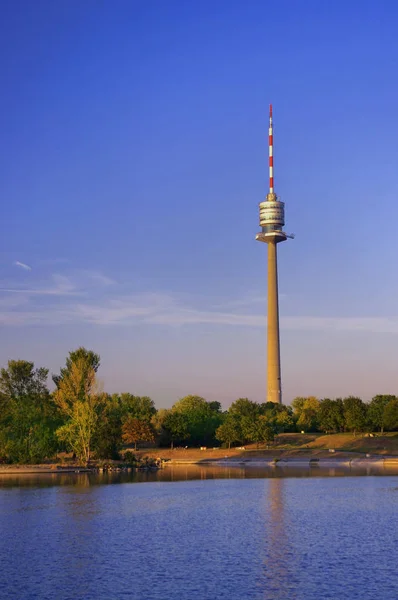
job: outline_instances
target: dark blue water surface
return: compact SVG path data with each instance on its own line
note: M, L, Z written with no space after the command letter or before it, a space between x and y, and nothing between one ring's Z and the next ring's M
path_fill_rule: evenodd
M298 477L261 477L260 471L203 469L189 469L141 477L123 476L97 478L81 474L76 476L0 477L0 598L18 600L134 599L147 600L271 600L370 599L396 600L398 596L397 566L398 562L398 477L320 477L303 473Z

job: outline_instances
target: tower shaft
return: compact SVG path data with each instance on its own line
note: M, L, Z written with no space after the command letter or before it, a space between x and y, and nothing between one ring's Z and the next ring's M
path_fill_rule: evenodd
M269 192L264 200L259 205L261 231L256 235L256 239L268 245L268 317L267 340L267 402L282 403L279 322L278 289L277 253L277 244L284 241L289 237L295 237L287 234L283 230L284 222L284 203L280 201L274 189L274 163L273 140L273 117L271 104L269 116Z
M267 330L267 402L282 403L281 382L280 342L279 331L279 316L278 293L277 249L277 245L274 241L268 242L268 307Z

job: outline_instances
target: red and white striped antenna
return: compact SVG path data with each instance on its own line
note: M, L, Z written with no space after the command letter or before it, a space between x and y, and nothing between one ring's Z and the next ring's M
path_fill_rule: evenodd
M269 111L269 190L270 194L274 194L274 186L273 165L273 132L272 109L272 104L270 104Z

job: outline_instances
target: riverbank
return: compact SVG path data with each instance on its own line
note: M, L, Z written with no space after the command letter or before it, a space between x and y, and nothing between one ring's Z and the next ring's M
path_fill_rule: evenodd
M162 460L156 465L149 467L128 467L116 462L108 469L96 466L87 468L75 466L66 467L58 465L1 465L0 470L0 475L32 475L51 474L55 475L93 473L130 473L134 471L155 471L161 468L173 468L194 466L203 467L253 468L272 469L279 470L285 468L294 469L309 468L313 469L322 468L343 468L351 469L355 468L366 469L376 468L385 470L392 469L398 471L398 456L339 457L331 457L311 458L307 457L271 458L250 457L244 458L229 457L209 459L178 458L167 460Z
M31 474L59 474L82 473L91 472L93 469L81 467L62 467L59 465L18 465L13 464L9 465L0 465L0 475Z
M81 473L87 472L126 471L134 469L148 469L174 465L233 466L281 467L286 466L298 467L371 466L379 465L388 468L398 466L398 433L385 434L363 434L359 435L347 434L281 434L276 437L274 443L267 448L257 448L256 444L228 449L217 447L191 448L187 447L174 449L153 447L130 451L136 456L136 461L133 465L122 461L96 461L88 468L82 467L73 461L70 455L60 456L60 460L39 465L24 465L6 464L0 465L0 474Z
M326 435L319 433L310 433L306 434L292 433L281 434L276 437L274 443L267 447L254 444L228 449L217 447L211 447L193 448L189 447L165 448L147 448L136 452L137 457L143 455L154 457L160 457L170 460L186 459L196 461L205 461L225 458L248 459L272 459L311 458L342 458L347 459L371 456L385 456L398 457L398 432L383 434L361 434L343 433Z
M58 475L76 473L121 473L119 472L130 473L133 471L155 471L162 467L163 462L160 458L154 459L151 457L142 457L133 464L126 463L121 461L96 461L86 467L81 466L74 464L69 465L54 463L34 465L17 465L19 464L0 465L0 475L14 474L54 474Z
M346 458L342 457L332 458L325 457L323 458L295 458L273 459L248 458L244 459L230 458L207 460L181 459L172 459L164 462L162 466L166 467L185 466L189 465L231 467L252 467L275 468L275 469L287 467L298 468L306 467L315 468L324 467L328 468L339 467L346 467L350 468L355 467L370 467L391 468L398 469L398 457L364 457Z

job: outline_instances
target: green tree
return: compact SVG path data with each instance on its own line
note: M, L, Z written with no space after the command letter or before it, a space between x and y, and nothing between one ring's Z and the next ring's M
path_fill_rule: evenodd
M279 405L275 405L282 408L276 411L275 420L276 432L279 433L294 431L294 420L292 414L291 408L287 406Z
M116 394L104 396L104 403L101 409L101 413L94 431L92 442L92 450L98 458L107 459L118 459L120 456L119 452L123 445L122 436L122 422L123 412L120 403L120 397Z
M151 423L154 429L156 437L157 444L160 446L165 446L169 445L171 441L169 433L164 427L164 423L167 416L170 411L166 409L160 409L151 417Z
M162 426L164 430L168 434L171 444L171 449L173 449L176 442L180 443L184 442L188 440L190 436L190 425L188 417L186 413L170 410L165 416L163 421Z
M185 415L188 425L188 429L190 441L195 445L206 445L215 439L215 431L222 422L222 415L217 408L216 410L213 409L214 403L209 403L202 397L194 395L188 395L175 403L171 410L173 412Z
M357 397L350 396L343 399L344 414L345 424L347 431L353 431L355 436L358 431L364 431L367 423L367 408L361 399Z
M0 372L0 399L1 409L0 422L2 454L13 462L26 462L31 463L38 462L53 455L56 451L57 443L54 431L59 422L56 408L47 389L48 370L44 368L34 369L34 363L22 360L9 360L7 369L3 368Z
M103 407L93 440L92 447L98 457L103 458L118 458L119 452L123 445L122 434L122 426L128 417L135 418L150 424L156 413L156 409L153 402L150 397L144 396L140 397L129 393L124 393L120 394L114 394L106 397L106 401Z
M242 442L247 443L254 442L258 444L259 440L257 433L258 433L258 422L259 416L241 416L239 420L241 432L242 432Z
M260 412L259 414L267 417L268 421L272 423L275 431L275 434L295 430L295 423L293 417L292 407L271 402L260 404Z
M239 398L231 404L228 412L239 417L246 417L254 419L260 414L261 408L259 404L246 398Z
M261 405L246 398L240 398L232 403L228 411L228 414L238 419L241 432L241 441L245 443L252 441L256 441L257 422L262 409L266 405Z
M300 418L301 413L303 409L304 404L307 399L306 397L298 397L294 398L291 404L296 421Z
M318 426L318 417L320 406L320 401L315 397L311 396L304 399L303 403L300 402L300 408L298 414L297 424L298 428L308 431L312 431L317 430Z
M321 401L318 416L319 428L326 433L334 433L343 431L345 425L344 408L342 399L338 398L334 400L326 398Z
M230 450L231 444L236 443L241 441L242 437L242 432L239 419L234 415L228 414L225 419L223 423L217 428L216 433L216 439L224 443L227 443Z
M265 415L259 416L259 435L260 441L265 443L269 446L269 443L273 442L276 434L278 431L277 417L276 419L270 419ZM282 411L280 414L283 415Z
M87 356L77 356L58 382L58 387L54 394L54 400L62 414L67 418L67 422L56 431L60 440L66 443L83 464L87 465L91 457L91 446L99 421L101 409L105 403L106 396L99 391L94 368L88 362Z
M383 424L385 428L389 431L393 431L398 429L398 399L393 399L388 402L384 409L383 416Z
M147 396L135 396L129 393L122 393L120 396L120 403L121 409L124 415L129 415L138 419L150 422L156 411L153 400Z
M154 442L155 440L154 431L151 424L147 421L139 419L130 415L128 415L122 426L122 437L125 444L134 444L134 450L137 450L137 443L144 442Z
M242 417L242 424L245 437L248 441L256 443L258 448L261 442L265 442L268 445L272 440L273 442L277 429L274 416L268 415L260 415L255 419L248 417Z
M375 395L372 399L368 406L368 416L369 422L373 430L377 430L379 429L381 433L383 433L384 427L384 411L389 402L398 399L393 395Z
M84 367L87 372L92 370L97 373L100 363L100 356L92 351L80 346L78 349L70 352L66 360L66 366L60 370L60 375L53 375L52 378L54 383L58 388L62 379L69 375L73 365L79 362L82 368Z
M212 411L216 413L222 413L222 407L220 402L216 401L210 401L207 403Z

